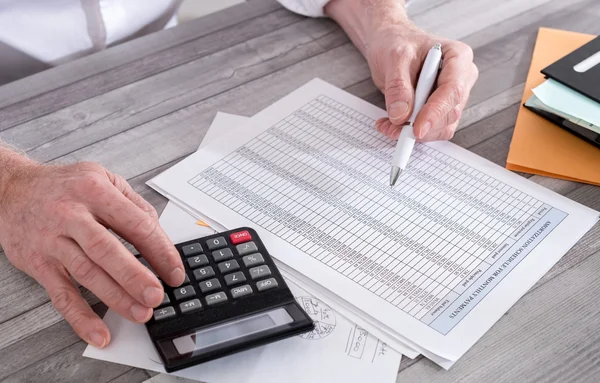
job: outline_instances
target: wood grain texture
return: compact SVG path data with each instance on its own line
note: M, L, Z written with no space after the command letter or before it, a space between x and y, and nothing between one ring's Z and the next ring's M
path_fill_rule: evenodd
M93 160L126 177L135 189L161 212L167 201L144 183L195 151L217 110L251 116L314 77L320 77L380 107L385 107L385 99L370 79L368 65L336 25L330 21L305 19L285 11L274 0L253 0L188 24L138 39L0 88L0 137L13 143L38 160L53 163ZM596 298L600 292L600 225L596 226L535 285L448 373L423 358L403 360L397 382L460 382L503 381L512 382L599 381L600 373L596 358L600 336L597 332L600 306ZM504 165L538 27L543 26L600 34L600 3L595 0L506 0L423 0L415 2L409 11L417 25L443 36L463 40L474 48L475 60L481 73L453 142L499 164ZM0 382L36 382L59 381L184 383L155 373L80 357L85 346L52 308L42 287L12 267L0 252ZM590 207L600 209L600 190L596 187L537 176L527 176L531 180ZM102 314L106 307L85 291L85 297Z

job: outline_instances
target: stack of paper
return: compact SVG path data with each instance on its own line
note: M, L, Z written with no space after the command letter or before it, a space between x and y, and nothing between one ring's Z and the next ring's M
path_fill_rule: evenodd
M598 213L545 189L448 142L418 144L397 188L388 187L388 170L395 143L381 136L374 128L374 121L387 113L320 80L314 80L223 135L148 183L193 216L204 220L217 230L248 225L256 229L284 272L284 276L327 306L402 354L412 357L422 353L446 369L453 365L499 318L597 222Z

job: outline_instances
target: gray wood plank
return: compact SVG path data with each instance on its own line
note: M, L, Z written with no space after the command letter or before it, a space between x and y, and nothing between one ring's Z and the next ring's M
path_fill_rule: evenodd
M241 23L232 28L221 29L213 33L147 56L128 64L121 65L109 71L100 73L80 81L3 108L0 112L0 131L79 102L171 68L178 66L226 48L232 45L238 44L303 19L287 10L277 10Z
M22 369L32 365L56 353L81 341L81 340L73 331L66 321L61 320L56 323L46 328L5 347L0 347L0 379L6 378ZM93 306L94 311L103 317L107 309L104 304L100 303Z
M84 358L81 356L86 346L85 342L81 341L67 348L49 356L38 363L20 370L14 374L0 381L5 383L22 382L71 382L75 383L88 382L101 383L108 382L118 377L131 370L131 367L123 365L105 362L89 358Z
M138 383L146 381L151 377L146 371L141 369L133 368L122 375L109 381L109 383Z
M597 300L600 293L600 280L597 275L600 268L600 253L596 252L576 268L572 268L525 295L451 370L445 371L425 360L411 366L400 373L396 382L482 382L486 381L501 382L595 382L600 378L600 365L594 362L600 346L597 329L600 324L600 307Z
M241 22L264 15L282 7L274 0L255 0L251 3L244 3L181 25L177 27L142 37L83 58L68 63L0 87L0 108L32 98L46 92L54 91L65 86L123 65L129 64L142 58L187 42L229 27L235 26Z
M75 148L79 148L150 121L228 90L326 51L347 41L342 32L331 22L307 19L192 62L141 81L118 89L5 131L0 134L5 141L27 151L30 156L41 161L47 161L68 153Z

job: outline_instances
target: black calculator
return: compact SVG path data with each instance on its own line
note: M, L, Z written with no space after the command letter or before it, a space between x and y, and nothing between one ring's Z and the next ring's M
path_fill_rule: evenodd
M257 233L252 228L239 228L175 245L186 268L186 279L180 287L173 288L163 283L165 294L163 302L154 311L153 317L145 325L168 373L210 360L314 330L314 323L294 298ZM139 256L142 263L151 269L147 261Z

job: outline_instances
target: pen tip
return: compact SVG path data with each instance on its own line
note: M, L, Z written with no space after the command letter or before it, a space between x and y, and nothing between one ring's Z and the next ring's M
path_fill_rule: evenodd
M402 172L402 171L403 170L396 166L392 166L392 168L390 174L390 187L396 186L395 185L398 179Z

